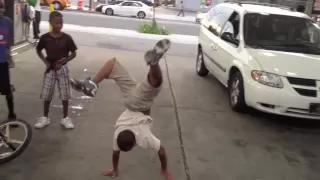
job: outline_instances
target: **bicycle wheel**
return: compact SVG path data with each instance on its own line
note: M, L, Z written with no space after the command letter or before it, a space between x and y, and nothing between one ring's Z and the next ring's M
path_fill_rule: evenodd
M1 123L0 124L0 164L3 164L13 160L14 159L20 155L28 146L31 140L32 136L32 129L30 125L26 122L22 120L17 120L13 121ZM23 137L22 140L17 140L16 138L19 137ZM15 126L14 128L11 126Z
M30 21L26 23L25 36L26 39L29 43L34 44L36 41L36 39L32 38L30 34L31 23L32 25L31 21Z

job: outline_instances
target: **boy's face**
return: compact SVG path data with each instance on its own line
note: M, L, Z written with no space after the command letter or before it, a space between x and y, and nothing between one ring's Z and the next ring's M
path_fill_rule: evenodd
M56 16L52 18L50 22L50 24L51 24L54 31L56 32L60 32L63 26L63 21L62 17Z

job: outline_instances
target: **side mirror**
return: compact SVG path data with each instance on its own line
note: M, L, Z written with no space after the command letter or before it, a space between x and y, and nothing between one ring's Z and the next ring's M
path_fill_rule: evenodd
M234 38L233 39L233 34L229 32L224 32L223 34L222 32L221 39L223 40L238 46L239 44L239 40L238 40Z

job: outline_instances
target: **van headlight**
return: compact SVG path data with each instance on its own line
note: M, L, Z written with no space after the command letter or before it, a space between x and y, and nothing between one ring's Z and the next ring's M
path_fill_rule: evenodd
M251 72L252 79L264 85L277 88L283 88L283 84L281 79L280 76L275 74L262 71L256 70L255 70Z

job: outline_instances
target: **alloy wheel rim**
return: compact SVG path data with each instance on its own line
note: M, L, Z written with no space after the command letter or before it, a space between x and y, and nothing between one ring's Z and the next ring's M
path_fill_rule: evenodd
M199 73L201 68L202 62L202 55L203 54L199 53L197 61L197 70Z
M236 105L238 102L239 97L240 95L240 91L239 87L240 81L237 77L232 83L231 88L230 97L232 105Z

